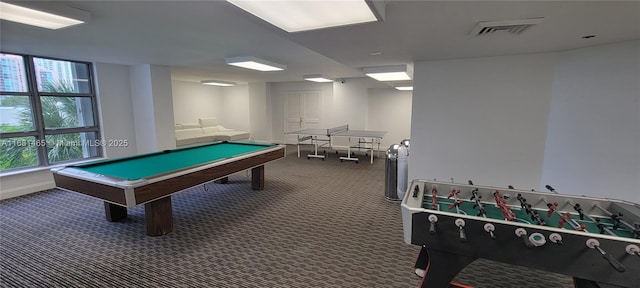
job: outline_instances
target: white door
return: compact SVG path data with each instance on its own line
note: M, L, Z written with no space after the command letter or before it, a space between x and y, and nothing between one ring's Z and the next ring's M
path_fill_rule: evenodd
M321 120L321 106L322 100L320 91L288 91L286 94L285 110L286 114L285 132L289 132L309 128L325 128L320 126ZM285 142L289 144L296 144L296 135L287 135Z

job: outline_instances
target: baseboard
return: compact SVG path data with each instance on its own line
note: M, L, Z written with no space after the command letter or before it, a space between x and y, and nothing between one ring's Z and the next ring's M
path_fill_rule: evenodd
M45 182L28 185L23 186L10 189L2 189L0 192L0 200L4 200L7 199L26 195L46 190L55 188L55 182L51 181L49 182Z

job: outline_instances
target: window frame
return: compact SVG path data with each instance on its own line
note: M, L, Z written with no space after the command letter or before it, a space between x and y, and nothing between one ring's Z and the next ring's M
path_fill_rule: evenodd
M97 142L100 143L102 138L97 97L95 86L93 64L90 62L71 60L58 58L23 54L0 51L0 53L12 55L21 56L25 69L28 91L24 92L18 92L0 91L0 94L4 96L28 96L31 105L34 130L30 131L8 132L0 133L0 139L8 139L20 137L35 137L35 141L45 141L46 144L46 136L53 135L77 133L95 133ZM38 87L34 58L57 61L63 61L87 65L88 93L78 93L42 92L38 91ZM46 128L44 121L43 110L41 103L41 97L81 97L90 99L92 107L93 126L87 126L68 128ZM68 160L51 163L48 156L48 145L35 145L38 164L31 166L11 168L0 171L1 174L23 170L53 166L77 162L85 161L89 159L100 158L104 156L104 147L94 147L96 150L95 156Z

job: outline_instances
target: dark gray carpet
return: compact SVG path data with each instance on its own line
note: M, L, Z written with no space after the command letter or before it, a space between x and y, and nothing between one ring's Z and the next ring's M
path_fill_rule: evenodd
M232 175L229 184L210 184L193 188L173 196L174 232L162 237L149 237L145 234L143 205L129 209L128 221L113 223L105 221L102 201L83 195L56 189L0 202L0 286L5 287L417 287L419 279L413 272L413 265L420 247L404 244L399 204L386 201L384 197L384 159L377 159L373 166L366 161L341 163L333 153L326 161L295 157L295 148L290 147L286 158L266 165L266 190L251 191L249 178L243 173ZM571 279L565 276L505 265L479 259L462 272L455 281L479 287L571 287Z

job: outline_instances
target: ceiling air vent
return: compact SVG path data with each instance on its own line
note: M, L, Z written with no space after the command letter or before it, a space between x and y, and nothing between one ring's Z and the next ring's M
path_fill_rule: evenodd
M478 22L471 32L471 35L477 36L488 35L493 34L497 32L506 32L514 34L521 34L530 27L537 24L541 23L543 18L541 17L539 18L533 18L516 20L512 20L490 21Z

